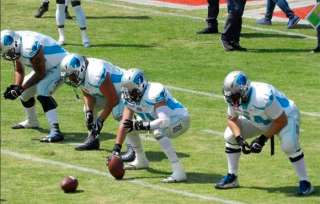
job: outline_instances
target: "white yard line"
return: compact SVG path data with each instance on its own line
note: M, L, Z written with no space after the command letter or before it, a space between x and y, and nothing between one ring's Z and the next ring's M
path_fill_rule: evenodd
M5 149L1 149L1 154L13 157L18 159L27 160L38 163L46 164L51 165L57 167L61 167L75 170L100 176L105 176L111 179L113 179L111 175L109 173L101 171L91 168L83 167L78 165L57 161L46 159L44 159L30 155L26 154L24 154L9 150ZM188 197L193 199L197 199L203 201L212 201L221 203L226 204L244 204L241 202L220 198L215 196L209 195L204 195L193 193L188 191L172 189L172 188L165 187L158 185L151 184L140 180L129 180L123 182L127 182L142 186L146 188L154 190L158 192L160 191L179 195L184 197ZM173 185L169 185L167 186L171 186Z
M206 96L210 98L210 97L214 98L223 99L223 96L221 95L213 94L215 93L203 92L194 90L183 88L167 85L165 86L173 90L182 92L189 93L201 96ZM300 111L300 113L307 116L316 117L320 117L320 112L312 112Z
M90 2L97 3L114 7L122 8L130 10L134 10L144 12L148 12L154 14L156 14L162 16L171 16L178 17L187 18L195 20L199 20L204 21L206 17L200 17L189 15L181 14L170 12L160 11L152 9L142 8L114 3L104 2L96 0L87 0L85 1ZM308 39L314 39L312 40L318 39L314 36L313 36L292 32L281 31L272 29L267 29L259 27L251 26L244 24L243 23L242 27L253 30L259 31L276 33L284 35L302 37ZM224 24L226 22L224 21L219 21L220 24Z

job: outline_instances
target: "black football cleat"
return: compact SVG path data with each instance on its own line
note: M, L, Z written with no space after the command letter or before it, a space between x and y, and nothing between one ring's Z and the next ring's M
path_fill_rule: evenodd
M312 50L312 53L320 53L320 46L316 47L316 48Z
M52 143L59 142L64 140L64 137L62 133L58 130L51 130L49 134L48 136L47 134L47 136L40 139L40 142L48 143Z
M203 30L197 32L197 34L214 34L218 33L218 28L216 27L206 27L208 28L204 28Z
M91 135L89 135L83 143L75 147L75 150L79 151L92 150L99 150L100 147L100 143L99 138Z
M41 18L44 14L44 13L48 11L49 6L49 2L45 2L43 3L42 3L40 7L38 9L35 15L33 16L36 18Z
M233 44L232 42L232 46L233 46L235 51L247 51L247 49L243 47L241 47L239 43L234 42Z
M135 157L135 152L132 146L131 145L127 145L127 152L126 152L122 154L121 153L121 158L123 162L130 162L134 161Z
M234 51L235 49L232 44L232 43L226 40L221 39L221 42L223 47L225 51Z

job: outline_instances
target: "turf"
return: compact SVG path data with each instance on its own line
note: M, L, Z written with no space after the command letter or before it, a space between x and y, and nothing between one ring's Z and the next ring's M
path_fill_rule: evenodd
M205 17L206 10L188 11L142 6L115 1L83 1L83 6L88 17L88 29L92 47L88 49L82 48L80 36L75 20L66 21L66 49L71 52L75 52L94 57L106 59L123 68L138 67L144 70L150 81L157 81L164 84L204 92L220 94L224 77L231 70L240 69L246 72L251 80L269 82L285 92L289 98L295 101L302 112L316 113L315 118L302 113L301 134L301 144L304 150L310 178L317 191L312 196L301 198L296 196L297 179L290 163L280 148L280 142L276 139L276 155L270 158L268 145L260 155L242 156L240 164L239 180L241 188L222 191L213 189L213 183L218 181L227 171L226 160L224 152L224 141L221 135L203 130L223 131L226 124L225 105L222 99L172 90L173 95L189 109L192 121L188 132L174 140L174 144L187 172L189 180L185 183L169 185L158 182L170 173L170 164L156 142L147 139L143 141L147 155L151 162L151 169L126 172L124 181L116 181L106 175L105 158L112 148L118 123L110 118L106 123L101 138L102 151L82 152L74 151L74 143L79 143L87 136L82 109L82 100L76 100L72 89L66 86L60 87L54 95L57 100L60 124L66 138L64 142L59 144L40 144L38 139L48 131L48 125L38 102L37 109L42 130L12 130L9 126L23 119L24 115L20 102L1 99L1 150L15 152L43 159L56 161L92 169L101 172L97 174L63 166L17 158L4 152L1 155L1 202L6 203L167 203L211 203L220 202L169 192L163 189L173 190L246 203L320 203L319 157L320 149L320 128L319 111L320 91L319 56L309 52L315 45L316 40L272 32L265 32L244 28L241 40L242 45L250 50L245 53L226 53L221 47L218 35L199 36L195 33L205 25L202 21L193 17ZM42 19L34 19L33 14L38 5L38 1L2 0L1 5L1 29L28 30L37 31L57 38L54 13L55 9L54 1L50 3L50 10ZM58 184L65 175L73 175L79 178L79 191L74 194L64 194L59 188ZM1 59L1 92L12 82L12 64ZM290 32L312 36L316 35L313 29L296 29ZM278 23L270 28L278 31L286 31L284 24ZM264 29L264 26L256 26L253 20L244 19L244 24ZM221 10L220 20L224 21L225 9ZM156 187L144 186L140 183L157 186ZM174 16L167 13L172 13L186 16ZM121 6L129 6L137 9L131 9ZM223 22L218 27L223 30Z

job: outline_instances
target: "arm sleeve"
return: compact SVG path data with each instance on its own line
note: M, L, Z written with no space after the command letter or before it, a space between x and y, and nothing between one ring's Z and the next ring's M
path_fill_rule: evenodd
M284 111L281 106L279 102L274 98L270 105L266 107L265 111L266 115L270 117L272 119L277 119Z
M152 130L156 129L169 127L170 123L170 119L169 115L170 109L166 106L161 106L157 108L156 111L158 118L150 122L150 129Z

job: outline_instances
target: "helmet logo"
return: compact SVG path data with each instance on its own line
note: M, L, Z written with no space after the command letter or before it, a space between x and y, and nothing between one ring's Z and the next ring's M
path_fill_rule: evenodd
M14 40L12 36L8 35L4 36L4 46L8 46L12 44Z
M70 66L74 68L76 68L80 66L80 60L78 58L74 57L73 57L70 62Z
M142 82L143 84L143 76L141 74L137 74L139 75L136 75L133 81L135 84L140 85Z
M245 76L241 74L237 77L236 82L237 84L241 85L245 85L247 82L247 80Z

